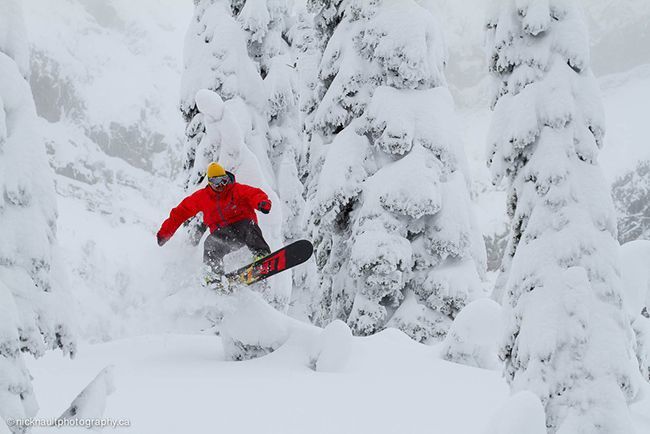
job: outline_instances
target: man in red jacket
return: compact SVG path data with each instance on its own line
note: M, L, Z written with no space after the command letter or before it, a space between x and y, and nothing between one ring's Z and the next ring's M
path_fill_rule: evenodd
M184 222L193 217L199 212L203 212L203 222L211 231L204 244L204 262L217 274L223 274L223 257L235 249L245 245L258 257L268 255L270 250L257 223L256 209L267 215L271 209L271 202L266 194L260 189L236 182L233 174L225 171L223 167L216 163L211 163L207 170L208 185L187 197L171 211L168 219L164 221L157 234L158 244L163 246Z

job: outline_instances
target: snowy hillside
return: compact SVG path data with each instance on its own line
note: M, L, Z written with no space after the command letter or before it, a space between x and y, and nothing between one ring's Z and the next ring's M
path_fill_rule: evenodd
M266 358L242 362L224 361L218 337L204 335L160 335L118 340L106 344L82 347L78 358L71 362L53 353L29 366L36 379L34 387L39 397L42 417L56 417L64 407L105 365L114 364L115 392L109 396L104 416L115 420L128 419L132 426L119 432L146 434L184 432L207 433L216 430L231 433L303 434L307 432L322 434L381 434L442 432L452 434L483 433L508 396L508 388L498 372L468 367L440 360L437 356L437 349L417 344L400 332L389 330L367 338L355 338L348 360L338 372L316 372L310 369L306 351L297 343L289 343ZM650 428L650 400L633 406L633 414L639 434Z
M182 121L177 111L181 68L182 40L192 8L179 2L165 2L157 8L125 1L67 1L53 6L38 0L24 2L24 13L32 54L30 79L38 112L42 117L40 129L45 139L50 162L56 173L56 188L58 195L58 236L66 271L67 289L73 296L79 333L90 339L106 339L139 329L142 323L142 305L148 301L150 290L160 295L163 270L150 258L159 253L151 241L151 233L163 215L160 204L170 207L181 193L170 177L177 172L182 134ZM128 326L132 313L137 319L137 325Z
M31 82L39 114L50 122L57 122L79 129L107 155L123 159L132 166L168 175L174 166L174 150L178 149L182 126L177 113L178 81L181 69L182 40L186 25L190 17L190 9L181 2L163 1L155 8L148 2L135 3L127 1L64 1L54 6L40 0L24 1L25 19L32 50L32 69Z

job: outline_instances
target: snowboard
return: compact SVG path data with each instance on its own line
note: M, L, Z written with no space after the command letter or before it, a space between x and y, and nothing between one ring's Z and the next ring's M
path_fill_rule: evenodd
M311 242L307 240L298 240L252 263L225 274L229 283L250 285L306 262L311 256L313 252L313 246Z

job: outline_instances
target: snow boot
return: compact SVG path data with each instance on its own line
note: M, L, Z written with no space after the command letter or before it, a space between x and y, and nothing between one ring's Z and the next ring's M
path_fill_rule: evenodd
M209 289L214 290L219 293L228 294L232 292L230 288L230 283L227 277L223 273L207 272L204 278L204 282L203 286Z

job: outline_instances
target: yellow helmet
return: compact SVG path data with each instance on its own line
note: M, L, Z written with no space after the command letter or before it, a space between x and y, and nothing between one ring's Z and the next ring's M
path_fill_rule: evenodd
M226 175L226 171L225 170L222 166L215 162L213 162L208 165L207 172L206 174L208 179L209 178L218 177Z

